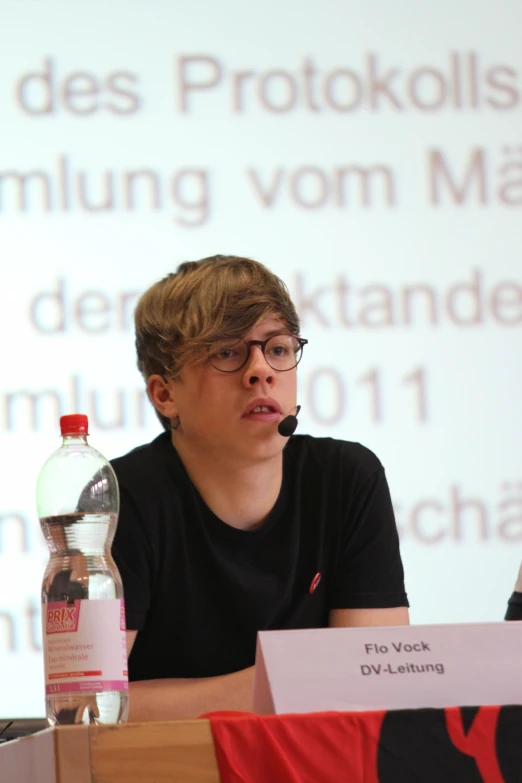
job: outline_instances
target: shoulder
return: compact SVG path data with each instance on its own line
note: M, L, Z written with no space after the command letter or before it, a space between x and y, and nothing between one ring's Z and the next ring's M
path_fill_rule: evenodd
M363 481L383 469L381 462L371 450L359 443L332 438L320 438L307 435L298 435L291 438L286 447L289 458L300 464L312 466L321 473L339 470L344 473L356 474L359 480Z
M149 443L140 446L121 456L111 460L111 464L120 483L131 487L140 484L155 483L160 479L168 465L174 461L174 452L168 432L164 432Z
M518 582L508 602L507 610L505 616L505 620L512 621L522 621L522 592L519 592L520 588Z
M522 620L522 565L521 563L513 593L508 602L508 606L505 618L507 620L515 620L519 621Z
M166 520L175 512L179 516L179 508L180 496L187 481L181 461L171 442L170 434L165 432L149 443L138 447L120 457L111 460L111 464L115 472L120 490L120 520L125 527L133 517L149 531L164 526Z

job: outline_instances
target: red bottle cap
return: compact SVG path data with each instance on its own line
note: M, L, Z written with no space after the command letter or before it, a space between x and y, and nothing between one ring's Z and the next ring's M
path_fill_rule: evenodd
M88 434L88 419L87 415L80 414L64 415L60 419L60 428L62 436L74 434Z

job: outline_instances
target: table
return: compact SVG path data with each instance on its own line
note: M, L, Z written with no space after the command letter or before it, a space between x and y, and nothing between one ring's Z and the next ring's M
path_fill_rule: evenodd
M268 716L256 716L244 713L219 713L197 720L102 726L57 727L0 745L0 783L173 783L233 783L241 780L250 783L392 783L522 783L522 706L363 712Z

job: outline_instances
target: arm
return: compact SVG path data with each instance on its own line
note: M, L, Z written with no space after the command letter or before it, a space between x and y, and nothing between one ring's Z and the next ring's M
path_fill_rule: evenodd
M132 682L129 687L130 697L129 721L134 722L157 720L155 721L196 718L204 713L219 710L231 710L252 711L252 701L254 666L241 671L217 677L186 679L161 679ZM137 631L127 631L127 651L129 655L137 634Z
M409 613L407 607L393 607L395 608L373 609L335 609L329 612L329 627L334 627L389 626L396 626L409 625Z
M377 463L379 467L370 474L354 492L353 499L346 516L345 526L340 540L336 573L332 586L330 598L329 627L342 627L409 625L408 603L404 587L404 577L397 530L389 491L383 468Z

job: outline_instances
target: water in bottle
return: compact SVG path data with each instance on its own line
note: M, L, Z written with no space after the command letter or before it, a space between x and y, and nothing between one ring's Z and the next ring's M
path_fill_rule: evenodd
M116 477L110 463L87 442L88 428L87 416L77 414L61 417L60 425L63 442L42 467L37 482L37 508L41 526L50 551L50 557L42 583L42 616L47 720L50 725L89 723L107 724L126 721L128 711L128 685L124 610L122 581L111 553L119 509L119 491Z

